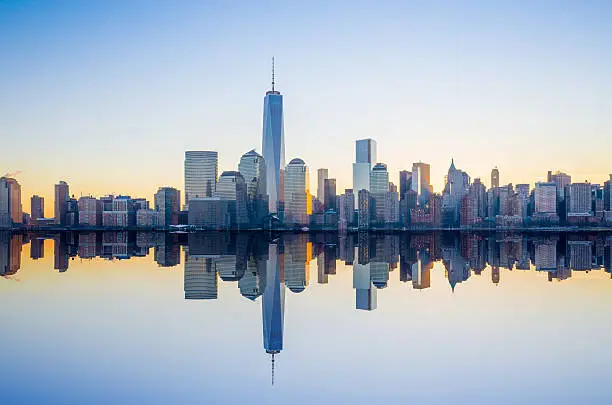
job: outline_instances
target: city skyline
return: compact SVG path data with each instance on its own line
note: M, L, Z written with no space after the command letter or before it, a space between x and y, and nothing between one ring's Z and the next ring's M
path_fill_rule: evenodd
M18 151L3 158L2 172L23 171L18 177L24 197L36 194L52 202L53 184L64 179L77 195L131 194L150 198L160 185L184 190L181 162L185 150L217 150L221 170L236 170L240 155L261 145L261 96L269 87L269 57L277 57L277 87L285 96L286 158L302 158L313 172L326 167L340 190L351 187L352 141L371 137L377 139L379 160L387 164L391 179L417 161L430 163L433 189L439 192L450 159L487 184L492 167L499 167L501 184L543 182L550 167L572 174L573 178L602 184L608 178L607 153L612 145L610 125L606 112L612 103L609 96L611 62L606 49L612 34L606 18L611 12L608 4L512 5L474 4L448 7L442 12L429 5L412 5L410 12L390 2L369 13L357 5L347 12L337 5L317 6L309 13L289 5L271 9L279 30L286 29L290 38L267 42L268 35L253 30L262 14L256 10L234 14L222 7L191 4L183 9L166 10L161 4L151 5L136 28L132 23L140 9L125 6L117 15L119 4L66 6L59 3L35 10L32 5L7 2L0 5L0 39L9 63L0 68L0 116L6 149ZM329 43L324 31L315 35L314 21L332 21L345 33ZM221 50L226 42L246 33L253 34L247 43ZM580 148L568 147L581 138L592 142ZM221 25L238 26L245 26L231 35ZM477 17L487 22L477 28L472 24ZM210 31L219 30L215 41L208 39ZM360 33L366 21L370 37ZM180 30L173 17L186 21ZM49 217L53 206L47 203L44 210ZM122 164L108 165L109 156ZM382 88L385 96L372 101ZM27 151L22 146L25 139L31 141ZM164 33L151 35L154 26ZM128 63L115 64L119 56Z

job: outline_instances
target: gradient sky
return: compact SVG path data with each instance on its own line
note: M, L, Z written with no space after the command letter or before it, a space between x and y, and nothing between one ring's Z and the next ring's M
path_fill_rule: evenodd
M562 169L575 179L603 183L611 172L612 130L612 5L609 1L381 2L310 2L306 6L289 2L137 1L0 1L0 135L2 143L1 173L19 170L25 210L29 212L29 196L35 193L46 196L46 215L53 215L53 184L62 179L70 183L73 194L125 193L151 198L158 186L171 185L183 190L183 158L186 149L212 149L220 152L220 171L236 169L240 155L252 148L261 149L262 99L270 84L270 57L277 57L277 88L284 94L286 158L302 157L312 170L327 166L341 189L351 186L355 139L371 137L378 141L378 160L388 164L392 181L397 182L398 172L419 160L431 163L433 188L439 192L451 159L473 177L483 177L488 186L491 167L499 166L502 184L543 181L547 170ZM311 174L311 189L316 189L316 175Z

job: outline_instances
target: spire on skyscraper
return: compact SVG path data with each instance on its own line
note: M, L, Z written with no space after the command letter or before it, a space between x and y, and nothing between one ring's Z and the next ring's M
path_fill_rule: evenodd
M274 93L275 89L275 78L274 73L275 75L274 68L274 55L272 58L272 90Z

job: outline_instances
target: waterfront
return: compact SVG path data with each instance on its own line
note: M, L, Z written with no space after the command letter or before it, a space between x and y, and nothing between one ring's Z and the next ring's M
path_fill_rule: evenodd
M442 233L400 234L286 234L267 237L254 233L166 234L168 233L120 233L2 234L0 256L4 278L0 280L1 321L5 332L1 336L3 380L0 386L9 403L293 403L492 403L609 403L611 398L607 386L612 360L608 347L612 337L611 293L612 237L604 234L562 234L550 235ZM272 386L272 357L274 353L274 382Z

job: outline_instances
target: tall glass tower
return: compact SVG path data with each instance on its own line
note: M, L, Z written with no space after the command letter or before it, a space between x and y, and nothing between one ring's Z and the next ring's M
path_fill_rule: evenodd
M274 58L272 61L272 89L266 92L264 100L262 148L266 171L266 187L269 198L269 212L278 212L278 208L284 200L283 195L283 179L285 164L284 132L283 115L283 104L282 95L274 87Z

